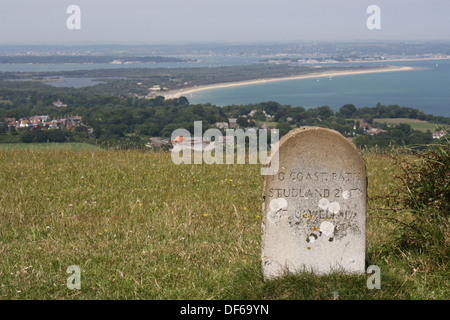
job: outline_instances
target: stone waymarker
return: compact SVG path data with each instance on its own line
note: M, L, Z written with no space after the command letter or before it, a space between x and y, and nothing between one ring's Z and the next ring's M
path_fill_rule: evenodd
M365 273L365 235L366 213L366 169L364 160L356 147L339 133L333 130L315 127L303 127L291 131L279 141L279 168L277 174L264 177L262 236L262 269L265 278L271 278L300 271L313 271L319 274L341 271L349 273Z

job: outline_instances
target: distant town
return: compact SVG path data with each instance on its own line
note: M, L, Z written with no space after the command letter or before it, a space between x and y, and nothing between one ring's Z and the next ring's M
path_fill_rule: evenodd
M51 118L47 115L35 115L27 117L22 117L18 119L14 118L5 118L4 121L5 125L9 128L13 127L16 131L25 128L38 128L42 127L50 129L59 129L64 128L70 130L74 127L82 126L82 117L77 115L73 116L72 115L68 116L55 118ZM63 107L68 106L59 99L53 102L53 106L58 107Z
M27 117L23 117L19 119L11 118L5 118L4 120L8 127L12 127L18 130L25 128L32 128L45 127L49 129L58 129L65 128L70 131L74 127L80 126L82 123L82 116L69 116L62 118L56 118L52 119L46 115L37 115L35 116Z

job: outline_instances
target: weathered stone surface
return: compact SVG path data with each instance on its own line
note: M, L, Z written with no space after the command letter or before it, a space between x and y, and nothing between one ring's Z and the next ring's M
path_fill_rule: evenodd
M300 271L312 271L322 274L338 271L353 273L365 273L366 186L367 187L365 162L357 148L339 133L333 130L315 127L303 127L291 131L280 140L279 149L279 168L277 174L264 177L262 236L262 270L266 279Z

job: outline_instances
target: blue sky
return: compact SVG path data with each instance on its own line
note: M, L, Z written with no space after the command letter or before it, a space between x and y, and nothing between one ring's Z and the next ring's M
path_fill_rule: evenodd
M213 42L332 41L379 40L450 40L450 0L444 0L299 0L92 0L21 0L11 1L1 0L0 9L0 44L81 44L94 43L107 44L116 43L151 44ZM378 5L381 10L381 30L369 30L366 26L366 21L369 16L366 12L368 5ZM66 21L69 16L66 12L68 5L78 5L81 10L81 30L69 30L66 25Z

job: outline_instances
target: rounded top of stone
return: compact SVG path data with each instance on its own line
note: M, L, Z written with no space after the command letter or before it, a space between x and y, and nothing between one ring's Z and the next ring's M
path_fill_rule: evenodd
M364 168L365 172L365 162L361 153L355 145L336 130L320 127L310 126L306 126L294 129L289 132L280 139L278 146L275 150L279 153L280 159L282 161L283 156L294 154L305 158L309 157L318 160L324 160L321 156L322 154L324 158L334 157L338 163L352 158L352 162L361 164Z
M336 137L336 139L341 139L344 143L348 143L354 146L357 151L356 146L345 138L342 134L335 130L327 128L312 126L306 126L298 128L297 128L290 131L280 139L280 146L287 140L295 136L307 133L319 133L328 135L331 137Z

